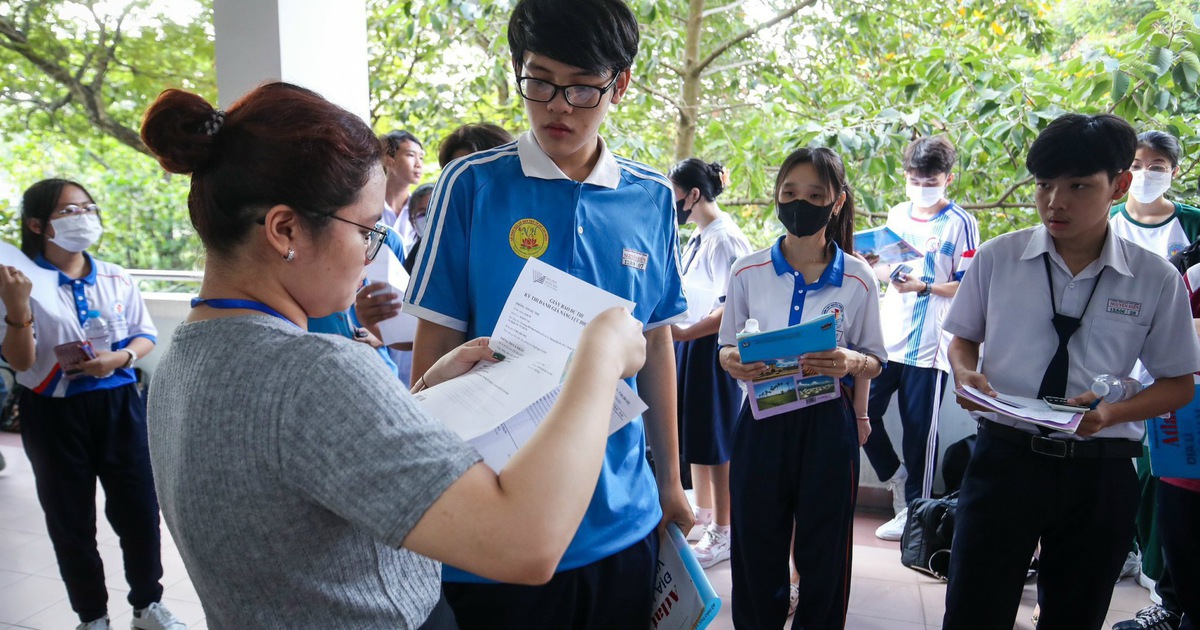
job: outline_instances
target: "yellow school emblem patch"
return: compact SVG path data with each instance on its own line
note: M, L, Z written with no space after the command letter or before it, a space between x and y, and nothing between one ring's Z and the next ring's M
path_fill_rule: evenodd
M525 259L531 258L539 258L547 250L549 242L548 232L544 225L535 219L527 218L517 221L512 227L509 235L510 245L515 254Z

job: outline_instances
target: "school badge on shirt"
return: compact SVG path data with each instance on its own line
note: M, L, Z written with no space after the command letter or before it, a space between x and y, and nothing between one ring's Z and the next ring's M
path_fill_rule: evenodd
M512 227L509 236L510 246L516 255L524 259L538 258L547 251L549 240L549 233L543 224L532 218L518 220Z
M641 252L627 248L623 248L622 255L622 265L640 270L645 270L648 262L648 253Z

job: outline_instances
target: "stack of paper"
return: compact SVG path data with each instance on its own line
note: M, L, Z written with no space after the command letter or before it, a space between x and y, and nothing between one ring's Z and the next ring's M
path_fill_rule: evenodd
M1083 417L1082 413L1058 411L1050 408L1044 400L1002 394L992 397L973 387L965 386L956 389L955 393L960 396L990 410L1015 419L1067 433L1075 433Z

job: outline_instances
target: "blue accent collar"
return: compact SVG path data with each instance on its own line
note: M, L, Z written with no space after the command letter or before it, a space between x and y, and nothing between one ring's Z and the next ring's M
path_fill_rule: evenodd
M59 269L45 258L43 253L34 258L33 262L43 268L59 272L59 286L73 284L76 279L68 277ZM87 276L80 278L87 285L94 286L96 282L97 272L95 262L89 253L83 251L83 254L86 259L90 270Z
M835 286L842 286L844 274L844 252L833 242L834 252L833 259L827 266L816 283L805 285L809 290L818 289L828 284ZM787 261L781 247L786 235L781 237L771 246L771 258L775 272L779 275L792 274L796 271Z

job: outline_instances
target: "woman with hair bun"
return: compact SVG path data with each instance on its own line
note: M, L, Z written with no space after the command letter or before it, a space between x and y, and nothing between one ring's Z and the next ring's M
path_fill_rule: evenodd
M457 628L453 615L440 594L439 561L451 562L494 580L533 584L548 581L583 516L600 471L617 379L635 373L646 356L640 325L625 310L612 308L586 326L558 401L535 435L498 474L482 463L478 453L422 410L367 347L343 337L305 332L305 322L350 307L367 263L378 252L385 183L379 143L363 121L307 89L275 82L253 90L223 114L197 95L169 89L146 111L141 137L167 171L191 175L189 210L208 257L201 292L155 373L150 399L150 446L163 513L203 604L209 628ZM478 362L499 360L483 338L465 343L432 366L412 389L416 391L455 377Z
M667 174L674 187L678 224L694 223L698 226L682 252L684 287L709 287L715 290L711 304L700 305L708 313L690 327L673 326L678 370L678 403L680 426L681 460L690 464L697 511L693 539L697 528L701 530L694 549L701 565L706 568L728 559L730 552L730 504L729 465L733 428L741 404L742 394L737 383L719 364L717 336L724 309L724 297L730 269L734 261L752 251L749 242L732 218L717 205L716 198L728 185L728 171L720 164L689 158L676 164Z
M23 195L21 217L21 250L38 266L51 271L57 305L31 300L32 280L16 268L0 265L0 297L4 318L0 330L4 359L16 372L16 381L26 387L19 393L22 441L34 473L38 497L72 609L80 618L79 630L109 630L104 566L96 541L96 480L105 490L105 515L120 539L134 630L186 629L160 602L163 592L159 514L147 445L146 410L132 366L155 348L157 333L135 281L120 267L89 254L104 232L100 208L82 184L64 179L47 179L30 186ZM70 360L62 349L70 343L76 357ZM93 318L101 319L100 337Z

